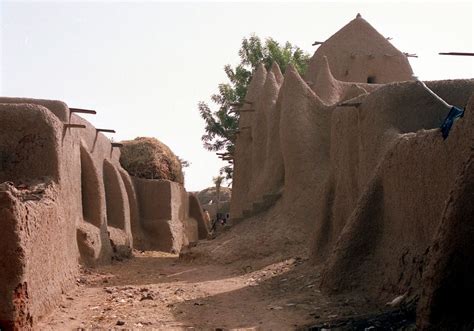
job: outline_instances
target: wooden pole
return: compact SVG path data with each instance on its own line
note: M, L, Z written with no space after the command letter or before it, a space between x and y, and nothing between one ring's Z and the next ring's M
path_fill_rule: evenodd
M351 103L343 103L336 105L339 107L358 107L362 104L359 102L353 102Z
M116 131L112 129L106 129L96 128L96 131L99 132L105 132L112 133L116 133Z
M474 53L462 52L442 52L438 54L440 55L444 55L461 56L474 56Z
M245 100L241 102L238 102L230 103L230 106L237 107L239 107L243 105L244 104L251 104L249 105L253 104L253 102Z
M233 109L229 112L232 113L250 112L254 112L256 110L252 109Z
M66 128L86 128L86 126L81 124L74 124L66 123L68 124L64 124Z
M95 110L91 110L76 108L69 108L70 112L73 113L81 113L92 114L96 114L96 111Z

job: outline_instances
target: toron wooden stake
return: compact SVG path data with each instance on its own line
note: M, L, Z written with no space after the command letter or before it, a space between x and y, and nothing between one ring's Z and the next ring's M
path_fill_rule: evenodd
M116 131L112 129L105 129L97 128L96 131L99 132L115 133L116 133Z
M245 104L247 104L252 105L253 103L253 102L245 100L242 102L238 102L230 103L230 106L235 107L241 107Z
M69 108L70 112L73 113L81 113L92 114L96 114L96 111L95 110L91 110L76 108Z
M68 128L86 128L86 126L81 124L72 124L69 123L65 124L65 127Z
M461 56L474 56L474 53L464 52L442 52L438 54L440 55L444 55Z
M348 103L343 103L336 105L339 107L358 107L362 104L359 102L350 102Z

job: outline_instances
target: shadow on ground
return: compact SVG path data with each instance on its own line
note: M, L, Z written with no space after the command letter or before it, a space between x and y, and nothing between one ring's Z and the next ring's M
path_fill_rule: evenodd
M308 265L307 261L299 260L292 260L286 271L278 270L282 266L277 263L246 274L247 282L244 287L197 299L184 301L173 306L172 311L176 319L188 325L203 329L211 328L234 329L242 329L252 328L260 330L290 330L327 321L364 314L370 311L377 311L377 305L368 301L363 297L335 296L329 297L321 293L318 288L319 280L319 268Z

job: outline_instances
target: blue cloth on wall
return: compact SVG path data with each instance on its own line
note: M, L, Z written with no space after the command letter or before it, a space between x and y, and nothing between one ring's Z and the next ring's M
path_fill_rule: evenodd
M448 114L440 128L441 129L443 138L446 139L448 136L450 131L453 124L458 118L462 118L464 115L464 109L459 108L453 105Z

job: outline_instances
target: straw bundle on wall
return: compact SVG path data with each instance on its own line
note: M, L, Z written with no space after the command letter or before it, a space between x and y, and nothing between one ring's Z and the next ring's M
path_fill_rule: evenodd
M181 164L179 159L170 149L170 148L155 138L143 137L139 137L132 140L122 142L120 162L123 168L127 170L130 175L141 178L150 179L162 179L177 182L183 184L184 180Z

